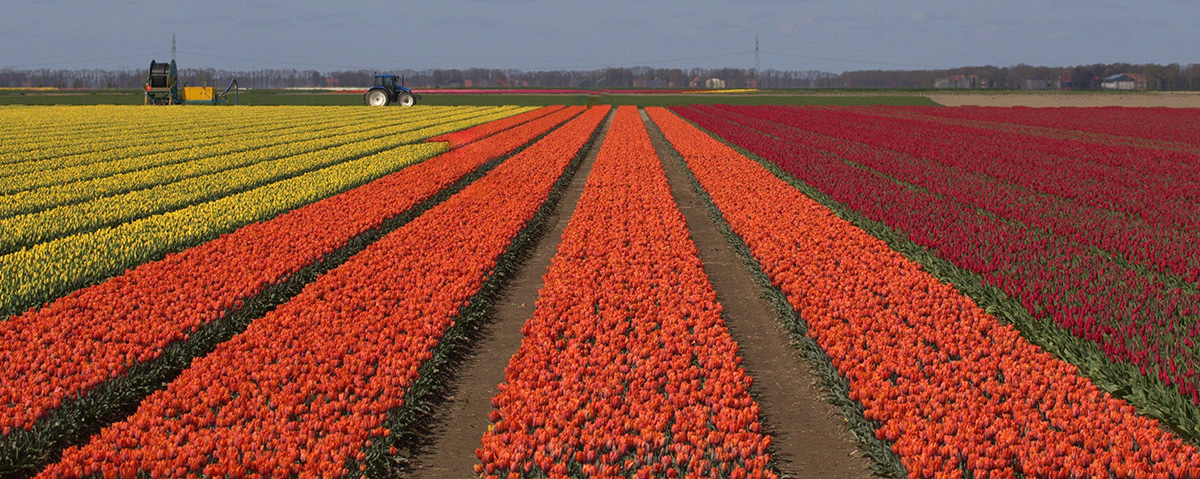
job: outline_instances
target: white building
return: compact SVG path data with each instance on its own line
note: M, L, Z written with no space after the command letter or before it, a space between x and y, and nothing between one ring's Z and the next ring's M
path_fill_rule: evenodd
M1109 90L1143 90L1147 89L1147 82L1144 75L1138 74L1127 74L1122 73L1108 76L1101 82L1101 88Z

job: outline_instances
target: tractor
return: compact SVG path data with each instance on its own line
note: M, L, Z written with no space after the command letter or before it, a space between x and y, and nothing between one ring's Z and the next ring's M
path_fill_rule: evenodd
M403 85L403 80L401 80L401 84L397 84L395 75L389 74L376 74L374 78L374 84L366 93L364 97L364 101L367 105L374 106L385 106L395 102L403 106L408 107L413 106L420 96Z

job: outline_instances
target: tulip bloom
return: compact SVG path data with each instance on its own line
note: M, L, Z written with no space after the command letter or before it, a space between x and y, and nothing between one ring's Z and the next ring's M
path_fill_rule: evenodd
M682 156L733 231L745 241L763 269L808 325L808 332L850 384L849 398L862 404L865 419L879 423L875 437L890 442L912 477L955 477L968 472L977 477L1011 477L1020 473L1030 477L1195 477L1200 475L1200 451L1160 427L1157 421L1138 416L1132 406L1107 394L1079 375L1076 368L1027 342L1014 327L1001 323L951 286L941 282L883 242L848 223L744 156L663 108L652 108L650 114ZM738 133L731 125L723 131Z

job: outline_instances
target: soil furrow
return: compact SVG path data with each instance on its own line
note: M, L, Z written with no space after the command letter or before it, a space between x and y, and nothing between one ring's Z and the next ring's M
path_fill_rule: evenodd
M571 179L554 211L546 220L546 231L516 274L512 276L494 305L488 322L480 333L481 337L462 361L455 380L447 386L445 401L437 410L427 445L413 462L412 476L423 479L446 478L460 479L474 475L473 468L478 461L475 453L488 426L488 414L494 409L490 401L505 378L505 369L512 355L516 353L523 339L522 326L532 316L542 279L561 241L563 231L576 207L591 169L611 122L611 114L600 126L601 130L592 143L578 170Z
M753 379L752 393L762 409L764 428L773 436L772 453L780 473L785 477L808 478L870 478L870 462L863 457L845 420L840 417L835 407L821 399L826 392L819 388L818 379L783 327L771 302L763 296L751 273L708 215L704 201L696 192L683 160L666 141L662 134L643 111L642 115L666 172L675 200L686 219L692 239L699 250L704 267L723 307L726 326L739 347L743 361L742 365Z

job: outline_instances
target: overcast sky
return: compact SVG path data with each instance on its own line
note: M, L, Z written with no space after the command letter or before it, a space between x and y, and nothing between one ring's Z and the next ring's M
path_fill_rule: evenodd
M0 0L0 68L32 69L145 68L151 60L170 59L171 34L177 35L180 68L210 67L231 70L282 68L328 71L356 69L505 68L525 70L591 69L624 66L753 68L755 35L759 35L762 69L843 71L869 69L922 69L991 64L1063 66L1096 63L1200 63L1200 0L913 0L897 2L813 0L653 1L446 0L427 2L348 1L336 2L255 0L98 2L89 0Z

